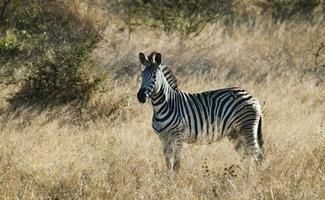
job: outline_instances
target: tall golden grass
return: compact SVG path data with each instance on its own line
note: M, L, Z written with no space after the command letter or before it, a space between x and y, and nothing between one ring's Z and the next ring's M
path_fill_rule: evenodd
M299 22L275 23L267 19L260 19L254 26L240 25L230 30L221 25L209 25L197 38L183 39L142 27L129 34L127 30L120 29L125 25L115 19L111 21L105 32L105 40L96 50L96 56L116 78L108 82L111 90L100 99L103 108L112 108L112 114L90 123L86 126L77 126L72 123L61 123L70 119L70 105L58 108L50 108L42 112L31 108L12 110L6 99L16 88L0 88L0 199L325 199L325 193L325 59L325 50L321 49L315 65L315 53L325 39L325 29L321 21L310 24ZM148 53L155 51L161 52L165 63L171 65L180 83L180 89L189 92L197 92L235 85L240 86L250 91L263 104L265 149L266 159L260 168L253 169L248 176L243 169L247 163L240 162L241 158L226 139L215 145L185 145L182 155L182 165L179 174L167 172L158 138L153 132L151 125L152 108L150 104L140 105L135 98L139 83L140 67L137 56L140 51ZM89 116L89 122L95 116Z

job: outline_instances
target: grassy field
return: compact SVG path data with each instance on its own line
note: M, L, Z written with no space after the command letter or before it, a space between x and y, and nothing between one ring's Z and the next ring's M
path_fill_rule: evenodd
M113 76L108 83L110 90L100 98L104 108L111 108L111 116L99 118L89 114L86 126L79 126L83 121L77 123L72 111L73 104L41 110L33 107L20 107L15 109L5 100L20 86L0 86L0 199L248 199L325 199L325 49L320 48L325 41L325 28L321 21L312 23L294 22L275 23L267 19L256 20L255 26L239 25L230 30L222 25L209 25L196 38L182 39L175 35L167 35L162 32L141 27L130 34L121 28L125 24L115 20L105 29L104 40L95 51L96 57ZM240 156L235 152L232 144L225 140L213 145L185 145L182 155L182 167L178 174L167 172L158 137L154 134L151 125L152 108L150 104L141 105L137 102L136 95L139 86L140 64L137 56L140 51L148 53L155 51L161 52L164 62L171 66L179 80L179 88L184 91L197 92L231 86L240 86L248 90L261 101L264 118L263 133L265 140L265 150L266 158L260 169L253 169L248 177L244 169L247 164L240 162ZM314 57L318 49L319 56Z

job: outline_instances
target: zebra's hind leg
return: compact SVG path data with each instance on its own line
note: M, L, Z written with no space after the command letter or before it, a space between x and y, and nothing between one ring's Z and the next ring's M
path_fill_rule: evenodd
M249 181L251 177L253 172L252 167L254 168L251 164L253 158L257 167L261 164L261 161L263 157L262 153L259 147L257 135L254 120L253 123L245 123L245 125L239 128L234 128L228 135L229 140L235 144L235 150L244 158L242 159L241 160L241 164L244 170L244 177Z
M233 129L233 130L229 132L228 137L229 141L233 143L236 151L242 158L240 159L240 163L242 168L244 171L243 177L247 179L248 182L252 171L250 168L251 168L251 163L250 165L251 160L249 156L248 152L245 145L245 140L242 134L239 130L235 129Z
M263 155L261 150L259 146L258 138L257 133L257 124L253 122L252 123L244 124L246 125L242 127L240 131L240 135L241 135L244 141L244 145L245 151L248 155L254 159L257 165L260 165L263 159Z
M246 126L240 129L235 130L231 131L228 135L228 139L235 145L235 150L241 155L245 158L250 157L257 162L255 163L259 165L263 159L263 155L260 147L259 146L258 139L254 130L254 125L246 125Z

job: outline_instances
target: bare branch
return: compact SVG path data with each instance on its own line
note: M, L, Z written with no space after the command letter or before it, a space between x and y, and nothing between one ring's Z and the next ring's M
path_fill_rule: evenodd
M314 55L315 55L315 66L318 67L319 67L319 63L318 58L319 58L321 54L321 51L324 47L325 49L325 47L324 43L321 43L316 52Z

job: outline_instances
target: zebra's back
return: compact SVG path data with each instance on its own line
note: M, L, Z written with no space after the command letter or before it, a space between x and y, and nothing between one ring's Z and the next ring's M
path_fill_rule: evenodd
M179 101L180 114L181 114L185 130L184 141L190 143L212 143L218 141L225 136L238 132L246 126L257 123L261 115L261 110L258 101L245 90L237 87L228 88L194 94L181 93L181 101Z

